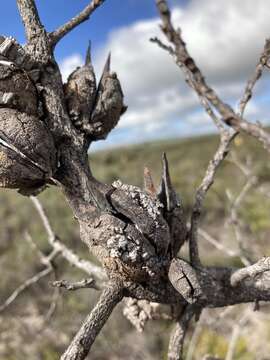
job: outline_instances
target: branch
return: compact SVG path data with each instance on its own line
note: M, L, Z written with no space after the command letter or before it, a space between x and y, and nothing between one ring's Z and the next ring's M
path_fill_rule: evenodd
M103 4L105 0L92 0L90 4L80 13L69 21L50 34L50 37L53 45L57 44L63 37L83 22L87 20L88 20L91 15L99 6Z
M99 300L92 311L87 317L82 326L63 355L61 356L61 360L81 360L85 359L91 348L91 347L97 336L108 319L116 305L122 300L123 296L123 289L121 284L117 283L110 283L106 288L101 295Z
M207 232L201 228L198 229L198 234L205 240L212 245L217 249L225 253L229 256L232 257L236 257L240 256L240 253L238 251L232 250L224 245L216 239L214 238Z
M37 283L38 281L52 273L53 269L52 267L48 267L28 279L15 290L13 292L0 307L0 312L4 311L9 305L11 305L20 294L31 286Z
M220 142L219 146L213 158L210 162L206 171L206 173L199 188L197 189L195 197L195 201L192 212L191 221L191 227L189 236L190 242L190 259L192 264L196 265L200 265L199 253L198 248L198 237L199 221L200 219L204 201L207 193L214 181L214 178L218 168L228 153L230 144L236 135L235 132L222 131L221 133Z
M63 256L71 265L75 266L89 275L95 277L101 281L103 281L107 279L106 275L102 268L93 264L89 261L82 259L80 259L78 255L71 250L66 246L58 239L51 226L47 215L40 201L35 197L31 196L30 198L34 205L41 219L48 236L48 240L49 244Z
M15 301L19 295L30 287L38 282L43 278L54 272L55 272L55 270L52 262L56 257L58 254L58 250L57 252L54 248L52 251L48 256L46 256L41 252L33 241L31 237L27 232L25 236L26 240L30 245L37 253L41 262L45 267L44 269L33 276L24 281L20 286L15 289L12 293L0 307L0 312L2 312L3 311Z
M198 341L203 329L203 323L202 318L204 314L205 313L202 313L199 320L195 325L195 328L191 337L186 355L186 359L184 360L192 360L193 358L194 353L196 349Z
M78 282L72 283L67 282L69 281L64 280L54 281L51 285L57 288L63 288L69 291L74 291L76 290L89 288L98 289L96 285L94 280L90 278L91 279L85 279Z
M252 170L246 165L240 162L237 157L236 154L232 153L232 158L231 162L240 169L246 178L246 182L237 196L234 199L228 189L226 192L227 196L231 204L230 209L230 213L228 219L228 223L232 224L239 249L239 252L241 256L241 259L245 266L251 265L252 262L246 250L244 238L242 234L242 226L238 211L240 207L248 193L258 182L258 178L254 174ZM251 164L248 165L251 166Z
M254 87L257 82L261 77L263 72L264 66L269 66L268 62L269 60L269 52L270 42L268 38L265 43L264 49L262 53L258 63L255 68L254 74L252 76L248 81L242 98L240 101L239 106L239 112L241 117L243 117L244 112L248 102L252 97Z
M231 285L234 287L247 278L254 278L258 275L268 271L270 271L270 257L265 257L261 259L256 263L250 266L237 270L232 274L231 279ZM270 289L270 283L269 285L268 289L269 287Z
M171 333L169 344L168 356L168 360L179 360L183 359L182 356L184 341L188 326L195 312L193 307L191 307L187 306L178 322L176 324L174 328Z
M17 0L17 5L24 25L26 34L27 40L29 43L35 38L39 37L44 32L44 28L40 20L37 8L34 0Z
M249 309L248 309L241 317L234 326L233 329L229 345L225 360L233 360L238 338L239 338L240 333L241 334L250 314Z
M224 103L214 90L207 84L203 75L193 59L192 58L187 50L186 45L182 38L181 31L179 30L175 30L171 21L171 14L166 0L156 0L157 5L162 22L161 28L168 40L174 47L173 52L176 63L186 75L193 80L187 82L192 85L192 86L199 96L203 96L216 110L221 115L223 122L232 127L237 131L241 130L256 138L261 142L268 152L270 152L270 134L266 131L258 124L254 124L247 121L235 113L233 109L228 104Z

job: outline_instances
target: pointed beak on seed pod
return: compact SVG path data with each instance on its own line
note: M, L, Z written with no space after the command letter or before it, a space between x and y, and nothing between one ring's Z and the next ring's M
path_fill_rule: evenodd
M115 73L111 73L111 55L109 54L105 64L103 72L98 86L96 86L96 80L91 58L91 44L89 44L86 55L85 65L75 70L69 77L65 89L65 94L68 111L73 124L81 131L85 133L90 139L94 140L105 139L110 131L116 126L121 116L126 110L123 100L124 98L120 83Z
M43 123L38 116L38 110L39 106L38 93L35 85L26 71L17 64L21 61L22 52L20 47L14 39L0 37L0 42L0 187L13 188L17 188L21 193L28 194L43 186L52 176L56 168L56 151L53 139Z
M98 87L96 103L95 108L91 117L91 123L95 129L95 133L93 134L96 139L105 139L109 133L117 124L121 116L128 108L124 105L124 97L121 86L120 82L117 77L116 73L112 73L110 69L111 67L111 54L109 54L106 62L104 68L100 82Z
M77 68L74 72L71 73L66 84L65 83L64 89L67 107L70 117L75 127L84 131L89 131L89 123L90 117L94 107L96 92L96 80L94 70L91 61L91 44L89 43L86 56L85 64L81 67Z
M162 176L159 190L157 195L164 207L163 217L167 220L170 229L171 235L171 245L170 243L172 257L176 256L186 239L186 235L187 231L186 226L186 221L182 202L173 187L169 171L169 166L166 154L163 152L162 160L163 168L162 172Z

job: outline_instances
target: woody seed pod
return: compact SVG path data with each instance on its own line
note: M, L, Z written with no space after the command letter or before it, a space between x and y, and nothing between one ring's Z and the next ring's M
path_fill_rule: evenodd
M18 188L20 191L34 189L40 187L45 184L48 179L52 176L56 165L56 159L54 143L50 134L47 130L42 121L35 117L18 111L13 109L1 108L0 111L0 187L13 188Z
M96 83L95 74L91 62L90 49L90 45L89 45L86 58L85 65L76 69L75 71L71 73L68 79L67 83L64 87L67 106L70 117L76 127L89 132L89 122L91 114L94 104L95 100L96 88Z
M91 118L91 124L94 129L93 135L95 139L105 139L109 133L117 124L121 116L127 109L123 102L124 96L122 91L120 82L117 77L116 73L111 73L110 70L110 56L109 56L103 72L103 73L98 89L96 105Z
M28 73L2 54L8 55L16 40L4 41L1 36L0 47L0 187L13 188L18 188L21 193L28 194L43 186L52 176L56 168L56 150L52 136L46 128L44 123L38 118L38 94L35 85L28 75ZM16 55L13 50L12 59ZM6 42L9 46L3 46Z

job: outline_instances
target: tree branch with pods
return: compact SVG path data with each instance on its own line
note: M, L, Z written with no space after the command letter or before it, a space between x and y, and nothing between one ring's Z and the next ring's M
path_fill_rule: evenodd
M264 276L270 269L268 257L241 269L207 266L202 263L199 250L200 221L205 199L215 179L219 168L230 150L230 145L239 132L245 132L257 139L269 153L270 149L270 134L258 124L252 123L244 119L245 108L253 93L254 87L264 68L269 66L269 41L267 41L254 73L247 85L237 111L225 103L208 83L188 51L180 30L174 28L169 7L166 0L155 0L161 19L161 27L168 44L158 39L152 40L171 55L179 69L184 72L187 83L196 93L201 104L216 125L220 135L220 143L207 168L200 185L195 192L193 208L188 221L182 200L176 193L171 182L169 165L165 153L162 160L163 168L159 189L154 186L150 173L146 168L144 189L117 181L106 185L95 178L88 157L88 150L92 143L107 137L127 108L124 103L124 95L117 74L111 71L110 54L105 62L103 73L98 83L91 60L91 51L88 47L85 64L71 73L64 84L54 56L54 48L59 41L76 27L102 9L104 1L93 0L75 17L57 29L49 33L43 26L34 0L17 0L18 8L25 28L27 43L22 46L13 38L0 37L0 167L0 187L18 189L21 194L30 196L43 222L52 251L48 257L40 256L45 269L27 281L13 293L3 306L7 306L25 289L49 274L53 268L52 261L59 256L86 273L89 278L75 283L55 279L54 286L74 290L97 287L102 289L99 300L87 317L61 358L67 360L82 360L86 358L92 345L116 306L125 298L131 299L129 305L141 308L139 312L147 319L155 318L147 314L147 308L157 308L152 303L173 306L180 310L174 317L175 326L171 335L168 356L170 360L182 359L184 339L193 316L199 317L204 308L223 307L243 303L270 300L270 289ZM47 186L56 186L64 195L79 225L81 239L103 267L81 259L54 234L43 208L34 195L44 190ZM189 260L181 259L181 249L187 239L189 248ZM143 327L141 320L126 310L127 314L139 328Z

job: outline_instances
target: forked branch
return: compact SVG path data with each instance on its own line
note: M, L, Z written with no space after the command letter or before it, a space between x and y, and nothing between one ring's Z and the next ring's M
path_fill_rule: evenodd
M93 276L97 279L101 281L106 281L107 277L103 269L100 267L87 260L82 259L75 253L70 249L63 243L62 243L54 232L51 226L50 222L46 213L40 201L36 197L32 196L30 198L34 205L42 221L44 227L47 234L49 244L57 251L61 254L61 256L67 260L71 265L76 267L91 276Z
M103 4L105 0L92 0L89 5L86 6L83 11L66 23L51 33L50 35L53 46L54 45L58 42L67 34L83 22L87 20L88 20L91 15L99 6Z
M88 315L80 329L63 355L62 354L61 360L81 360L85 359L89 352L94 341L111 314L116 305L122 300L123 296L123 291L122 284L114 282L115 283L110 283L102 293L99 300L89 315Z

